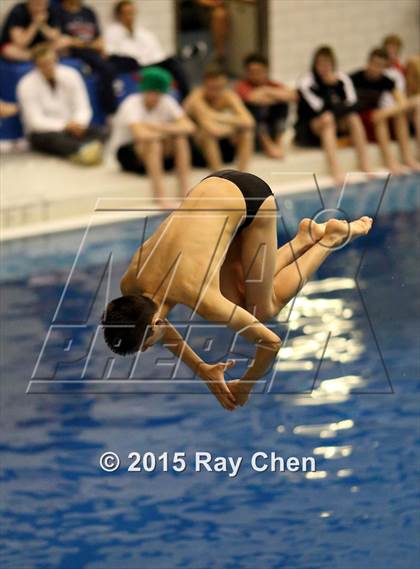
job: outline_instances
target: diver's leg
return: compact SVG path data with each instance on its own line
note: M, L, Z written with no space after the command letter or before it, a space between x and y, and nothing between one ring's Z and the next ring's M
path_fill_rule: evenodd
M272 311L275 304L273 283L276 267L277 241L277 211L274 196L270 196L263 202L251 224L241 231L241 258L244 276L245 294L245 308L259 320L265 320Z
M317 224L309 219L303 219L300 224L298 232L293 240L277 250L277 212L275 200L273 196L265 200L251 224L242 231L241 238L241 252L245 297L245 308L260 320L266 320L277 312L278 303L273 285L274 278L283 269L292 264L311 247L323 237L325 229L325 224Z
M306 282L332 252L348 238L353 239L368 233L372 224L372 219L366 216L354 221L349 224L345 221L331 220L327 222L324 236L320 242L316 243L292 263L278 272L274 280L274 298L278 301L272 316L279 312L291 299L296 296Z
M276 255L276 262L275 275L282 269L292 263L323 237L325 230L325 223L321 224L318 224L309 218L305 218L300 221L298 231L294 238L278 249Z
M239 234L233 240L230 245L224 261L220 271L220 289L224 297L226 298L238 306L245 307L245 291L244 278L241 260L241 238Z

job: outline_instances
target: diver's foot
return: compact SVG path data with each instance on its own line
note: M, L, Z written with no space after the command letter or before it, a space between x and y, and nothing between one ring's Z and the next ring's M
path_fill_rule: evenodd
M324 235L325 231L326 223L322 223L318 224L313 220L309 218L303 218L299 224L299 228L297 236L301 241L303 246L311 247L315 243L321 240Z
M367 216L364 216L350 223L346 221L334 219L330 220L326 223L325 233L321 243L325 246L332 248L337 247L356 238L367 234L372 227L373 219Z

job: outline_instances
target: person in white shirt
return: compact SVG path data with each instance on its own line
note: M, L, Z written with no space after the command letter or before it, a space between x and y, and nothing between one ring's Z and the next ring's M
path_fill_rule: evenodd
M156 66L163 67L172 74L176 82L182 99L189 93L189 81L181 64L175 57L166 54L155 34L138 24L135 4L130 0L121 0L114 7L114 15L115 21L106 28L104 36L106 53L110 56L110 60L114 65L116 72L121 73L132 72L150 66Z
M35 68L23 77L19 82L17 88L17 97L25 131L32 146L35 150L45 153L71 159L75 162L85 165L92 165L101 162L103 148L102 141L103 137L100 129L89 126L92 116L92 112L86 88L80 75L76 70L63 65L57 64L56 55L49 47L40 46L34 50Z
M163 185L163 170L171 168L175 162L182 197L187 193L191 161L188 137L195 127L176 100L167 94L172 77L164 68L150 67L143 71L140 85L142 92L128 96L120 106L114 120L111 147L117 149L117 159L124 170L141 174L145 172L150 176L154 194L162 207L173 206L165 197Z

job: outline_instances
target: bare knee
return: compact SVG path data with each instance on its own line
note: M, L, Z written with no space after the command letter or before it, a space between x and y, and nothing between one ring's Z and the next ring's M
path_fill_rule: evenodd
M184 133L178 133L173 136L173 141L175 145L184 145L187 143L188 139L188 135Z
M144 141L137 143L135 147L136 151L145 156L149 156L153 154L160 154L162 150L162 144L160 140L152 140L148 141Z
M326 111L319 117L320 121L319 123L322 129L335 127L336 124L334 116L331 112L327 111Z
M310 127L313 132L318 135L328 130L335 130L336 126L334 115L331 112L327 111L315 118L310 121Z
M349 113L346 118L347 118L347 123L351 125L360 123L361 121L360 117L357 113L353 112L351 113Z

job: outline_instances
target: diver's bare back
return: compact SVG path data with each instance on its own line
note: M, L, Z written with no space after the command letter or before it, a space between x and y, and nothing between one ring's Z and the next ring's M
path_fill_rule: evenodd
M221 178L211 177L205 179L192 189L178 210L174 211L159 227L155 233L138 249L121 281L122 294L140 294L151 298L162 297L166 313L174 304L181 303L195 309L207 294L219 288L219 272L233 234L245 213L245 203L242 193L233 182Z

